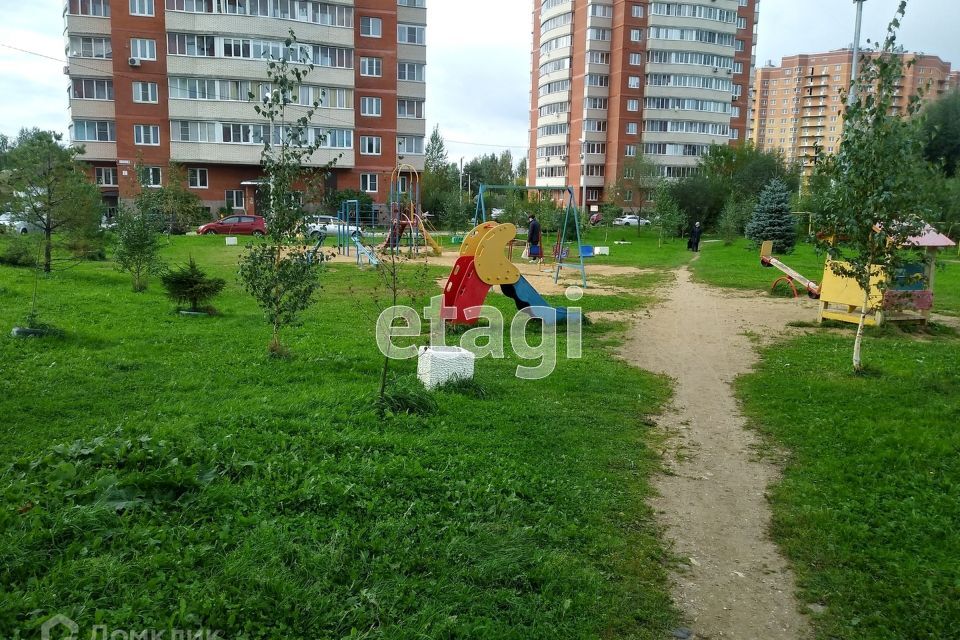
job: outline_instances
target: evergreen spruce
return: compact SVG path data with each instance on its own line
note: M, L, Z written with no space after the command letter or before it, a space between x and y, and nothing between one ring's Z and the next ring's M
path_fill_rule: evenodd
M792 250L796 242L796 222L791 212L789 191L786 185L782 180L775 178L766 185L761 193L751 219L746 228L746 236L758 245L767 240L773 241L773 249L775 253L786 253Z
M225 286L225 279L209 277L200 269L191 256L188 265L168 272L160 277L169 297L177 304L189 304L188 310L192 312L201 312L208 304L210 300L221 292Z

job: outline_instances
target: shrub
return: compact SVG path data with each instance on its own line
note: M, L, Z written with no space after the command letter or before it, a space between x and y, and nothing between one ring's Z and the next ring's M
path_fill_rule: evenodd
M189 304L189 311L197 312L206 307L208 302L222 291L225 286L225 280L218 278L210 278L199 268L191 256L189 265L167 272L160 277L169 297L177 304Z
M103 261L107 259L105 233L101 230L94 231L78 232L70 236L65 244L65 246L75 258L80 259L94 261Z
M16 235L4 244L2 250L0 250L0 264L11 266L24 267L30 267L35 266L37 257L35 251L31 246L29 242Z

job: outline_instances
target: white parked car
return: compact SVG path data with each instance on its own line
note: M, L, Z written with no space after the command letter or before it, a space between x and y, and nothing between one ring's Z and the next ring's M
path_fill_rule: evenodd
M305 219L306 233L311 237L317 239L322 235L331 236L335 236L338 232L338 228L346 226L347 233L351 236L356 236L362 238L364 234L362 228L354 224L347 224L333 216L310 216Z
M629 214L616 218L613 222L613 226L643 226L651 224L650 220L643 218L641 218L637 215L633 214Z
M34 227L26 222L15 218L15 216L11 213L5 213L0 215L0 232L8 232L22 234L20 235L26 234Z

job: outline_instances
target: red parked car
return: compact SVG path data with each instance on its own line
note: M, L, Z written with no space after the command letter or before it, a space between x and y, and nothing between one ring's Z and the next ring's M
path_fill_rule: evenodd
M214 235L218 234L235 235L253 235L259 237L266 235L266 230L264 218L260 216L244 215L231 215L217 221L208 223L199 227L197 231L198 235Z

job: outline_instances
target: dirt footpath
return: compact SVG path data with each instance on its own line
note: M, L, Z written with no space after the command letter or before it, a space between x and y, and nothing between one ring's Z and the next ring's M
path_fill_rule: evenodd
M669 438L664 458L667 472L653 479L659 495L651 503L675 550L690 566L674 573L674 598L688 618L693 634L686 637L708 639L800 639L808 637L808 627L795 596L795 578L768 534L771 514L764 493L779 475L774 463L757 459L754 449L759 439L747 429L730 385L738 375L748 372L756 361L755 340L782 334L788 321L816 319L816 305L808 300L795 301L715 288L692 282L688 270L681 269L674 285L663 288L664 301L636 322L623 349L624 358L639 367L673 377L676 382L674 405L657 422Z

